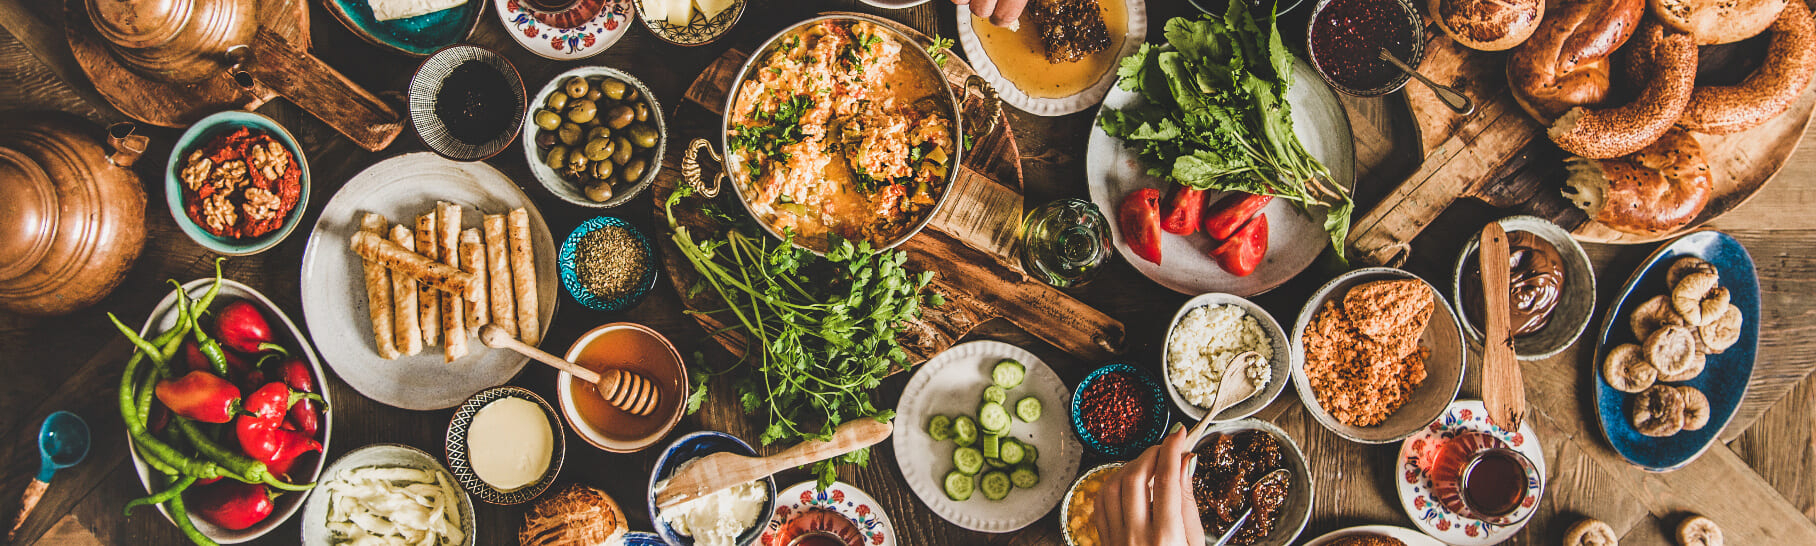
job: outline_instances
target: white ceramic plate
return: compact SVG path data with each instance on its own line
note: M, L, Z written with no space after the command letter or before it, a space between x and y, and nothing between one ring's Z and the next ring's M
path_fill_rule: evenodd
M1308 216L1291 203L1277 198L1263 209L1269 220L1269 245L1263 262L1250 276L1240 277L1223 270L1208 254L1214 242L1202 233L1184 237L1162 232L1162 267L1134 255L1127 246L1115 216L1119 203L1130 193L1141 188L1159 188L1165 196L1170 183L1146 173L1147 167L1138 156L1139 150L1126 146L1094 124L1089 139L1085 169L1092 201L1111 219L1110 226L1117 251L1146 277L1166 287L1188 295L1220 291L1246 297L1277 287L1308 267L1330 244L1321 219ZM1346 113L1336 95L1303 59L1295 59L1292 85L1287 94L1295 130L1303 146L1329 169L1335 182L1348 189L1354 186L1354 145ZM1104 99L1104 109L1129 107L1143 100L1134 92L1113 88ZM1223 194L1207 194L1206 204L1215 203Z
M817 481L809 480L791 486L781 491L776 498L776 506L757 544L768 546L786 546L774 542L780 529L804 511L817 508L835 512L851 521L862 535L863 543L872 546L894 546L896 533L882 505L856 486L836 480L824 490L817 490Z
M1083 448L1072 434L1065 412L1070 406L1070 392L1056 374L1034 355L1013 345L995 341L976 341L954 346L921 365L902 394L891 445L904 478L918 497L936 514L958 526L975 531L1000 533L1018 530L1040 519L1060 502L1077 471ZM1014 489L1003 501L988 501L980 491L964 502L950 500L942 490L942 478L953 469L951 455L956 446L952 441L934 441L925 429L932 415L975 414L995 364L1004 359L1015 359L1027 367L1024 383L1008 393L1011 402L1032 394L1042 401L1043 413L1035 423L1025 423L1013 417L1009 436L1036 447L1041 480L1034 489Z
M604 0L604 5L592 19L575 28L557 28L537 20L514 0L492 0L495 10L506 33L526 50L543 57L560 61L584 59L601 53L619 41L627 31L635 14L633 0Z
M1249 417L1271 404L1282 392L1286 383L1290 383L1292 371L1303 366L1303 355L1299 353L1277 321L1266 310L1246 299L1228 294L1210 293L1195 297L1184 304L1172 319L1162 348L1163 356L1161 367L1168 395L1177 408L1195 421L1205 419L1209 408L1197 406L1185 399L1174 385L1170 367L1165 357L1175 329L1188 312L1197 308L1215 305L1234 305L1256 319L1263 332L1270 338L1273 357L1266 360L1271 376L1251 397L1224 410L1219 421L1232 421Z
M958 39L968 60L978 74L992 85L1003 101L1022 110L1041 116L1060 116L1085 110L1100 103L1117 79L1117 64L1112 63L1092 86L1072 95L1058 98L1043 98L1030 96L1002 74L973 30L973 16L968 6L955 6L958 26ZM1144 0L1123 0L1126 7L1127 21L1122 46L1116 54L1118 60L1133 54L1147 39L1147 17ZM1036 28L1031 20L1022 19L1023 31L1034 32Z
M1510 433L1489 422L1484 403L1478 400L1458 400L1435 422L1409 437L1403 442L1398 455L1394 482L1402 508L1419 529L1445 543L1460 546L1487 546L1506 541L1523 528L1530 518L1509 526L1498 526L1458 515L1434 500L1431 491L1432 483L1428 474L1419 467L1418 456L1430 442L1449 439L1460 433L1473 431L1486 432L1498 438L1530 460L1542 477L1548 475L1542 446L1528 422L1523 422L1518 433ZM1524 501L1530 507L1542 502L1545 483L1541 481Z
M334 405L328 390L323 387L326 377L312 345L286 314L262 294L248 286L225 278L211 307L218 310L228 302L236 299L249 301L262 312L283 345L300 351L316 378L319 393L323 398L323 406L332 409ZM287 493L276 498L273 513L257 524L242 530L232 530L220 527L192 514L191 521L201 533L221 544L237 544L260 538L289 519L314 491L297 493ZM147 340L176 326L178 319L175 312L177 294L174 290L154 308L140 334ZM320 441L323 449L314 455L313 469L306 466L293 469L299 476L294 483L307 483L320 475L332 435L333 419L330 413L321 420ZM148 494L153 492L150 471L129 439L133 466ZM205 294L215 280L211 276L184 284L182 289L194 299ZM169 520L174 522L163 504L156 507Z
M330 367L362 395L390 406L413 410L434 410L456 406L478 391L510 381L529 359L507 349L489 349L472 337L467 340L468 355L451 363L444 363L441 346L425 347L420 354L385 361L377 353L367 305L361 259L349 249L349 239L357 231L359 217L367 212L378 212L394 223L412 222L439 200L462 205L464 227L479 226L483 213L501 214L522 206L530 216L540 320L545 332L552 320L559 292L555 244L537 208L521 190L500 172L483 162L455 162L425 151L393 157L371 166L348 181L327 204L312 231L301 265L301 291L306 322Z
M455 480L436 458L413 447L397 444L372 444L352 451L342 456L321 475L323 482L336 479L344 472L360 468L377 466L413 468L439 474L446 479L456 494L454 509L459 511L462 530L466 537L462 544L469 546L475 544L476 536L474 509L467 493L455 484ZM328 546L332 544L331 536L325 524L328 514L329 505L328 494L312 496L303 511L302 544L310 546Z
M1385 525L1369 525L1347 528L1331 532L1306 542L1303 546L1323 546L1336 542L1339 538L1358 535L1379 535L1396 539L1408 546L1444 546L1444 543L1420 532L1402 527Z

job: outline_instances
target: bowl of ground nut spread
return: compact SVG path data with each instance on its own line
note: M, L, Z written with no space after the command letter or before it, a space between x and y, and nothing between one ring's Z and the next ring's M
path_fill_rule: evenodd
M166 167L166 196L173 216L183 232L205 248L228 256L257 254L278 244L297 226L306 207L310 182L307 162L294 138L274 120L252 112L228 111L208 116L191 126L176 143Z
M1594 274L1584 250L1565 230L1544 219L1528 216L1515 216L1499 220L1509 239L1511 329L1517 359L1536 360L1551 357L1571 346L1587 327L1594 310L1596 292ZM1466 334L1478 346L1484 339L1483 307L1479 257L1479 237L1471 237L1458 256L1451 298Z

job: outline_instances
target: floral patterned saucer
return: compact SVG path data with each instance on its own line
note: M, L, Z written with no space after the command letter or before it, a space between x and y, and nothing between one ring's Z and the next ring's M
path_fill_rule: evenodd
M545 16L540 18L519 5L518 0L492 0L506 32L527 50L546 58L557 60L575 60L590 57L602 52L617 42L627 31L635 14L633 0L601 0L604 4L593 18L571 28L558 27L544 22Z
M1498 526L1460 516L1436 501L1432 495L1432 479L1420 466L1420 458L1429 450L1435 452L1439 444L1462 433L1477 431L1486 432L1498 438L1530 460L1542 476L1547 473L1543 450L1529 423L1523 423L1517 433L1510 433L1489 422L1484 403L1478 400L1457 400L1436 421L1404 440L1398 458L1395 484L1403 508L1415 525L1422 531L1446 543L1459 546L1487 546L1505 541L1522 528L1527 520L1508 526ZM1520 509L1531 509L1541 501L1544 490L1542 480L1528 483L1528 491Z
M864 544L870 546L893 546L895 542L892 524L880 505L866 493L851 484L836 481L823 491L815 491L816 481L809 480L786 488L777 494L775 508L757 544L761 546L786 546L778 543L778 534L784 526L797 517L815 508L836 512L851 521L863 536Z

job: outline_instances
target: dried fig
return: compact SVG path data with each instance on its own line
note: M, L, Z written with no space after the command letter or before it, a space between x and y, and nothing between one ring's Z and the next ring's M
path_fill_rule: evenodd
M1617 390L1630 393L1640 392L1653 385L1658 376L1658 371L1646 360L1641 348L1634 344L1621 344L1608 352L1602 370L1604 378L1608 384Z
M1704 316L1703 300L1717 297L1722 298L1722 302L1726 304L1727 292L1723 290L1719 291L1719 276L1715 273L1703 271L1689 273L1678 283L1672 286L1671 305L1689 324L1699 326L1707 322Z
M1717 269L1711 264L1695 256L1687 256L1674 261L1667 271L1667 285L1674 287L1678 285L1680 281L1690 273L1699 272L1717 273Z
M1682 430L1684 419L1684 401L1682 395L1675 388L1664 385L1655 385L1633 397L1630 415L1634 428L1643 435L1654 437L1664 437L1674 435Z
M1721 528L1708 518L1699 515L1686 518L1677 528L1677 541L1682 546L1722 546L1724 542Z
M1710 420L1710 407L1708 399L1700 390L1690 386L1677 386L1676 388L1684 402L1683 430L1694 431L1704 428Z
M1659 372L1661 376L1678 376L1693 368L1701 357L1694 331L1688 326L1665 326L1645 339L1645 357Z
M1660 328L1669 325L1685 325L1686 321L1672 308L1668 297L1664 295L1658 295L1645 301L1630 314L1630 325L1637 339L1644 340Z
M1698 337L1703 351L1712 354L1718 354L1730 347L1737 342L1744 321L1744 317L1738 307L1731 304L1725 304L1717 318L1698 328Z
M1584 519L1571 526L1565 534L1564 546L1618 546L1619 540L1614 530L1607 523L1594 519Z

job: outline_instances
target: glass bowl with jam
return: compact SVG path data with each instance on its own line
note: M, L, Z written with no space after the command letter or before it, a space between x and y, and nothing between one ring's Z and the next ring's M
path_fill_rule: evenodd
M1365 97L1381 96L1402 89L1410 76L1378 56L1383 48L1414 68L1418 67L1424 52L1424 31L1419 14L1409 0L1320 0L1311 14L1307 31L1307 49L1312 66L1331 87L1347 94Z

